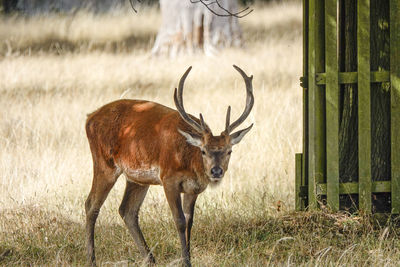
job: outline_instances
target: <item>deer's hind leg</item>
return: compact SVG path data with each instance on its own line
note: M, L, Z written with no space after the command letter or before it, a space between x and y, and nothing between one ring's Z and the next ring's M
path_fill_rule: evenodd
M148 246L146 243L139 225L138 218L139 211L145 197L147 193L149 186L147 185L141 185L133 182L127 181L126 186L125 192L119 210L119 212L135 242L139 250L143 257L147 258L150 263L155 263L155 259Z
M111 167L102 161L98 162L94 162L94 173L92 187L90 192L85 203L86 219L87 254L88 260L92 266L96 266L94 243L94 231L95 225L100 209L117 179L121 173L116 167Z

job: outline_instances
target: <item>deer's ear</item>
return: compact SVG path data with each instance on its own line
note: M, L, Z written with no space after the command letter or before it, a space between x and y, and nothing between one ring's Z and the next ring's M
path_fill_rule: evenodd
M234 145L240 142L243 137L249 132L253 125L252 123L249 127L242 130L236 132L230 135L231 141L231 145Z
M197 147L201 147L202 144L201 137L197 135L190 133L185 132L179 129L178 128L178 132L185 137L187 142L192 145Z

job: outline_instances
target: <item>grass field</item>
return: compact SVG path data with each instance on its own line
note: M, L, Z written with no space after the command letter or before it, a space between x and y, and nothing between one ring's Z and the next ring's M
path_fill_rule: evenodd
M254 76L255 107L246 125L255 122L255 127L234 150L229 170L219 187L208 188L200 197L197 204L192 237L192 261L195 266L342 265L373 265L396 266L400 260L399 231L394 220L384 225L367 217L325 212L294 212L294 153L301 151L302 96L299 81L302 67L301 6L297 2L256 7L252 14L240 20L246 43L245 49L227 49L217 57L189 56L172 59L150 57L150 51L161 20L160 15L156 9L141 10L137 15L131 12L103 15L78 14L73 18L65 16L31 17L0 17L0 264L30 266L85 265L84 204L92 181L92 161L84 130L86 115L102 105L120 98L148 99L173 107L173 89L188 66L193 64L193 69L186 83L185 105L191 114L203 113L215 133L224 129L224 118L227 106L232 105L234 118L243 110L245 93L243 80L231 66L235 64ZM126 178L121 177L107 199L97 222L96 233L97 262L103 266L126 265L142 265L142 259L118 213ZM180 246L174 224L161 187L152 187L141 210L140 220L144 234L160 265L173 266L179 263Z

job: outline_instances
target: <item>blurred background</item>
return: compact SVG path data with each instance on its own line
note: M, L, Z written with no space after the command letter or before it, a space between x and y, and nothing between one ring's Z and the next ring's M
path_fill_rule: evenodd
M71 10L84 8L92 11L99 12L107 12L113 9L126 8L128 0L86 0L84 1L72 0L13 0L2 0L0 2L4 13L8 13L18 11L22 11L27 13L56 11L57 12L70 12ZM284 0L238 0L240 4L244 6L256 3L266 3L271 2L286 1ZM153 0L139 1L135 0L134 2L140 3L140 5L146 5L150 6L155 5L159 5L159 0Z
M92 160L84 128L87 115L108 102L123 98L151 100L173 108L173 91L187 66L194 66L185 84L184 102L188 112L195 115L201 112L215 134L223 131L227 106L232 105L232 120L241 114L245 105L245 87L242 77L233 69L232 64L240 66L248 75L254 75L255 107L243 127L254 123L253 129L234 150L228 172L219 186L207 189L198 199L193 233L193 264L204 266L242 265L261 266L280 262L281 258L269 258L272 248L267 240L278 235L267 235L264 227L267 220L272 223L279 214L285 214L294 208L294 154L301 151L302 129L302 90L298 82L302 72L302 11L300 1L219 1L221 8L214 4L207 7L203 3L178 0L132 1L133 9L129 1L25 0L1 0L0 22L0 265L81 265L85 263L84 204L92 183ZM97 223L96 242L98 261L104 264L140 264L142 260L118 213L126 179L121 176L102 209ZM173 264L179 257L179 243L162 188L151 187L142 207L140 218L144 234L159 263L164 265ZM290 246L284 255L297 254L296 246Z

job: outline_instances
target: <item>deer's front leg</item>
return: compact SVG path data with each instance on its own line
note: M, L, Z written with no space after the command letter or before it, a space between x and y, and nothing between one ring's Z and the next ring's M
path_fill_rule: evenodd
M185 217L186 223L186 241L188 249L189 255L189 260L190 258L190 242L191 230L193 222L195 204L197 199L198 194L184 194L183 205L183 209Z
M182 208L181 198L180 194L179 185L164 185L164 189L168 203L170 207L180 238L182 250L182 257L184 266L191 266L188 248L185 235L186 225L185 217Z

